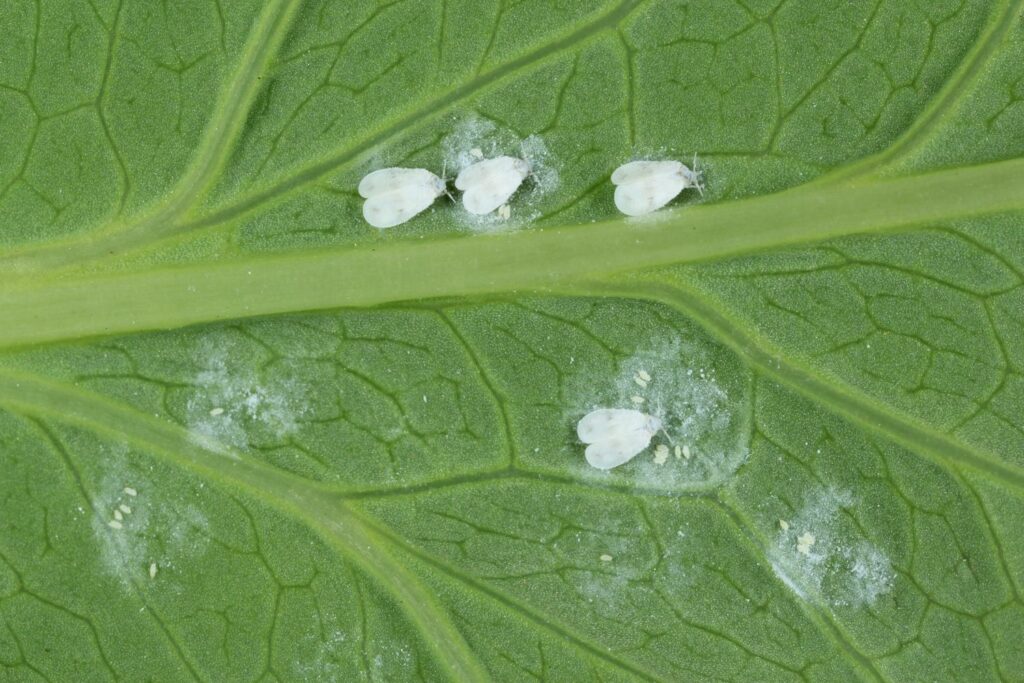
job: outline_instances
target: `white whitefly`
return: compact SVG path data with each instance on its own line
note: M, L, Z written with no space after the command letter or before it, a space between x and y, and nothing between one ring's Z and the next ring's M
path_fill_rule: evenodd
M358 192L365 200L363 207L363 216L371 226L382 229L393 227L406 222L431 206L436 198L446 192L446 182L433 173L425 169L385 168L370 173L363 178L358 187Z
M705 339L699 332L673 329L638 346L633 354L616 362L616 371L609 374L603 365L598 372L570 373L568 393L576 398L566 415L575 424L584 413L596 406L639 409L659 420L669 448L676 458L661 464L652 459L640 458L623 469L638 485L666 488L701 489L726 481L749 456L750 389L749 372L727 351ZM641 395L637 395L638 379L651 378ZM643 404L632 404L634 395L643 400Z
M596 469L607 470L626 463L648 447L653 436L662 427L659 418L635 410L606 408L593 410L583 417L577 425L577 435L581 442L588 445L585 451L586 461Z
M642 161L628 162L617 168L611 176L612 183L616 186L614 197L616 207L624 214L631 216L641 216L660 209L687 188L701 188L699 175L681 162L672 160L658 161Z
M530 172L530 164L522 159L509 156L500 156L479 161L461 170L455 181L456 188L463 192L462 202L468 212L478 215L489 214L505 204L518 189Z
M498 205L497 210L480 215L466 211L457 214L468 228L478 231L488 231L512 229L526 225L542 215L537 207L543 199L559 188L560 182L557 160L551 152L543 138L537 135L521 138L513 131L497 125L491 120L477 116L467 116L452 122L449 134L441 141L445 167L456 174L484 159L506 156L524 161L529 166L529 182L520 187L516 194L514 215L511 207L505 210L505 204Z

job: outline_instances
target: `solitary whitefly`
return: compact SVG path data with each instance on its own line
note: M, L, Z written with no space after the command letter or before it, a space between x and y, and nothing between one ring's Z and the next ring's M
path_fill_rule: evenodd
M677 196L685 189L692 188L702 189L699 174L678 161L669 160L665 161L635 161L622 165L613 172L611 180L616 187L614 198L616 206L622 213L631 216L640 216L660 209Z
M514 157L502 156L477 162L460 171L455 181L456 188L463 192L463 204L468 212L479 215L488 214L504 205L516 191L530 172L530 166L527 161Z
M358 187L359 194L366 199L363 206L363 214L366 221L372 226L378 228L389 228L406 222L429 207L437 197L446 192L446 184L442 179L433 173L424 169L387 168L372 172L363 178Z
M588 463L595 468L606 470L614 468L627 462L646 449L655 433L663 427L659 418L632 409L596 409L584 416L577 425L577 434L581 442L588 444L584 454Z

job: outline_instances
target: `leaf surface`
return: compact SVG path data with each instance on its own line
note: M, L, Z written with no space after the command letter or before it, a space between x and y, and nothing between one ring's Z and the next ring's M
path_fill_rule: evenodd
M1024 409L1024 127L1021 1L944 2L767 0L524 2L317 0L171 3L12 0L0 15L0 464L0 661L11 680L949 680L1024 680ZM365 225L356 185L369 170L402 165L454 176L477 150L529 158L533 173L510 203L511 219L475 218L445 197L413 221L383 232ZM610 172L636 158L694 158L706 183L647 220L625 219L614 210ZM649 450L608 473L587 466L576 422L596 407L643 409L664 422Z

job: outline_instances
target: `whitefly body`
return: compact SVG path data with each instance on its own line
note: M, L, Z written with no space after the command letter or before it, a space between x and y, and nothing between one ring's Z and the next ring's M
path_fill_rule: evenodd
M611 179L616 188L614 196L616 207L624 214L631 216L641 216L660 209L677 196L686 188L701 188L698 174L679 161L667 160L665 161L635 161L622 165L613 172Z
M625 409L596 409L584 416L577 425L577 435L581 442L588 445L585 451L586 460L593 467L604 470L612 469L629 461L648 447L654 434L663 427L660 419L637 410Z
M502 156L477 162L461 170L455 181L456 188L464 193L462 199L466 210L473 214L482 215L489 214L505 204L518 189L530 172L529 162L519 158Z
M389 228L406 222L429 207L437 197L446 192L446 183L433 173L424 169L387 168L372 172L363 178L358 187L359 194L364 197L363 214L366 221L372 226L378 228Z

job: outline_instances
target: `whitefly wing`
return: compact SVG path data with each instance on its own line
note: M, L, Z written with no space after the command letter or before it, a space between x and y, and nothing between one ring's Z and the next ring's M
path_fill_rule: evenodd
M652 434L644 429L635 431L621 433L609 438L591 444L586 448L585 455L587 462L593 467L604 470L616 467L629 461L648 447Z
M504 156L478 162L461 171L455 182L456 188L464 192L463 203L468 212L480 215L488 214L507 202L520 186L529 173L530 168L528 163L522 159Z
M461 171L454 182L457 189L464 191L478 185L496 175L510 175L519 177L520 182L528 175L530 168L528 162L522 159L508 156L502 156L494 158L482 160L472 164Z
M649 417L640 411L629 409L596 409L585 415L577 424L577 435L581 442L589 444L613 437L619 434L647 430Z
M363 178L358 187L359 194L366 199L377 195L395 190L401 187L416 185L421 185L435 191L435 197L443 191L443 181L433 173L425 169L395 168L385 168L370 173Z
M680 162L672 160L656 161L642 160L627 163L618 167L611 176L612 183L616 185L648 180L655 178L680 175L684 165Z
M616 207L624 214L631 216L639 216L647 214L661 208L677 196L688 185L688 181L681 175L676 173L668 175L657 175L624 183L616 187L614 197Z
M372 226L378 228L389 228L406 222L430 206L438 196L436 188L428 184L416 183L399 186L397 189L373 195L364 202L363 209L364 218Z

